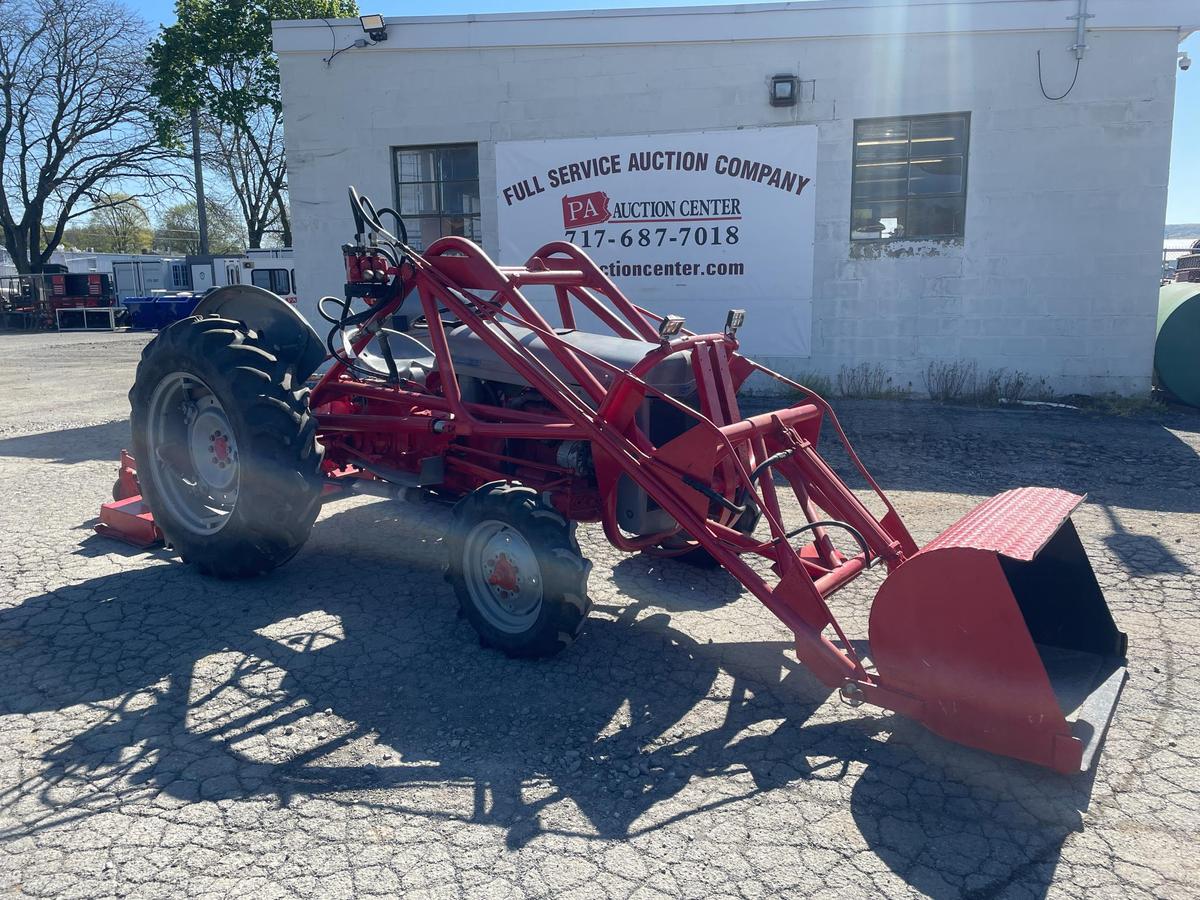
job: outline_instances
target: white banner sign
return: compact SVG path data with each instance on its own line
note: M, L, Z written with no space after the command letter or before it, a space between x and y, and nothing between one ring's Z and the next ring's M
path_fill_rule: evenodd
M815 125L717 131L498 143L496 149L500 259L507 264L519 264L544 242L565 239L586 250L632 300L659 313L685 315L689 329L704 332L720 331L729 308L745 308L747 321L739 336L747 353L780 356L810 355L817 132Z

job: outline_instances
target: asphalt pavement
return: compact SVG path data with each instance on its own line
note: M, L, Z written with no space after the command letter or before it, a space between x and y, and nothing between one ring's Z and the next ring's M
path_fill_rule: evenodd
M447 510L366 498L327 505L302 553L274 574L244 583L206 580L162 551L142 552L92 534L91 525L115 478L117 453L128 444L127 392L145 335L0 335L0 892L32 897L780 897L1193 898L1200 883L1200 610L1200 416L1181 412L1120 418L1068 412L956 409L925 403L839 403L851 437L922 543L990 494L1026 483L1058 486L1090 494L1074 518L1119 626L1130 635L1130 676L1096 770L1072 778L949 743L886 711L843 705L797 664L786 629L727 575L610 549L595 526L580 528L596 608L577 643L551 661L516 661L479 646L441 575ZM851 637L866 637L868 607L881 578L873 570L832 600Z

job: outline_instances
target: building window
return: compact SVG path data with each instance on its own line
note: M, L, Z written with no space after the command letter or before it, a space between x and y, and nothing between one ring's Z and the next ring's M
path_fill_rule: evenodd
M442 236L460 235L477 242L481 240L478 150L475 144L394 148L394 172L396 184L396 207L404 220L411 244L421 251Z
M862 120L855 122L852 194L851 240L962 238L964 231L970 113Z
M260 269L255 268L251 274L252 285L269 290L278 295L286 295L291 293L291 287L288 270L280 268Z

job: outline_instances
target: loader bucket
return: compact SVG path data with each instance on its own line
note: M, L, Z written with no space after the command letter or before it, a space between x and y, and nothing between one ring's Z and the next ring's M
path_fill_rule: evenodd
M1053 489L1023 487L986 500L890 574L879 590L870 618L870 649L881 684L914 698L917 718L938 735L978 748L1047 766L1064 773L1087 770L1095 757L1125 678L1126 636L1117 629L1069 515L1084 497Z

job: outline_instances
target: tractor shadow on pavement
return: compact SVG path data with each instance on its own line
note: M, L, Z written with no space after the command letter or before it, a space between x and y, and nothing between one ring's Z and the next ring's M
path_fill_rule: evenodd
M112 461L116 472L116 462L121 447L130 447L130 427L128 418L106 423L12 437L0 439L0 457L11 457L63 464L70 464L93 461Z
M432 823L448 818L501 828L511 848L553 833L623 840L729 804L762 804L759 827L809 829L814 843L837 850L857 837L824 832L819 820L849 805L863 843L914 888L938 897L954 893L942 874L978 876L985 892L1018 880L1039 895L1046 892L1063 839L1078 828L1091 786L947 744L895 716L846 714L794 659L786 642L699 642L681 630L637 573L649 563L625 563L622 589L634 602L601 599L579 642L553 660L516 661L479 647L439 572L446 511L367 502L321 519L307 548L288 566L253 582L207 580L180 564L158 562L51 591L0 611L0 714L21 716L78 706L81 730L38 736L40 766L0 791L0 807L23 809L21 824L0 831L1 841L137 801L173 804L265 798L281 805L348 801ZM1021 834L1028 852L1002 860L980 828ZM798 791L789 798L772 793L791 785ZM689 578L680 566L672 581Z

